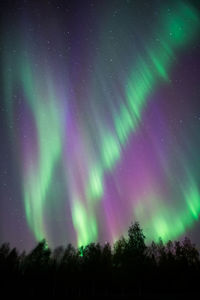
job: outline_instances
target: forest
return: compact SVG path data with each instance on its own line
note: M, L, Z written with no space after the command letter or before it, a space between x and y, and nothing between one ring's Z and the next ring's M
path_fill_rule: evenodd
M34 249L27 253L25 251L20 254L16 248L11 249L8 243L1 244L0 250L1 293L12 297L21 296L29 297L32 296L58 299L62 297L69 299L73 297L95 297L115 299L131 299L149 295L160 295L168 297L170 295L193 295L198 292L198 284L200 276L200 265L199 252L196 246L187 237L181 241L169 241L165 245L161 239L157 243L153 242L147 246L145 242L145 236L141 228L139 223L136 222L129 227L127 237L122 237L112 246L108 243L101 245L98 243L92 243L84 247L75 248L70 244L65 248L60 246L52 250L48 247L45 239L38 243Z

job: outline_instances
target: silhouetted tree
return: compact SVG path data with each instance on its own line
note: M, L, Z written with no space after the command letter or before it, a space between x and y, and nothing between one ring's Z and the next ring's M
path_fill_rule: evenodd
M120 239L115 242L114 247L113 259L114 267L118 268L122 267L122 264L124 264L125 252L126 246L127 248L127 243L126 239L122 236Z
M70 243L66 248L57 247L52 253L45 240L38 243L34 249L27 254L26 252L19 253L15 248L11 249L8 243L3 244L0 248L0 271L3 278L1 282L2 291L13 298L17 295L24 296L30 295L35 297L72 298L77 296L82 297L97 296L115 298L121 295L130 298L135 295L140 296L144 293L154 293L158 294L171 293L188 293L191 297L191 291L198 291L198 284L200 273L200 269L199 252L195 245L187 238L182 241L169 241L165 244L160 238L157 243L153 242L148 246L146 246L144 233L137 222L129 227L127 238L121 237L114 245L112 249L108 242L102 246L98 243L92 243L86 246L75 249Z
M191 266L195 266L199 265L199 253L197 249L196 248L195 244L192 244L190 239L186 237L185 238L182 243L182 255L185 259L186 260L188 265Z
M62 246L58 246L60 247L55 248L52 254L53 261L54 259L58 264L62 261L64 254L64 247Z

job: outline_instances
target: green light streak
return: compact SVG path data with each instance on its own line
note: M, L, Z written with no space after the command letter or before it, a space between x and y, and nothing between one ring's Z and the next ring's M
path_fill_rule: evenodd
M57 108L58 104L55 97L49 87L51 84L50 79L47 83L47 89L45 92L40 83L40 78L35 78L32 72L29 63L25 60L21 60L21 77L22 85L24 88L25 97L29 104L34 117L38 140L38 160L37 165L32 166L30 161L29 171L25 173L24 184L24 198L26 217L29 225L34 233L37 240L41 240L47 236L44 224L44 207L46 203L48 191L52 180L53 172L57 162L60 157L62 145L62 130L60 126L60 114ZM46 97L45 102L42 96ZM43 83L45 87L44 80Z
M169 72L173 61L175 49L181 46L185 46L196 34L199 27L199 19L195 10L189 6L183 3L179 3L179 5L174 9L175 13L171 16L165 14L158 28L162 31L158 31L157 34L160 37L159 44L146 48L146 56L144 59L141 55L137 60L137 64L133 67L133 71L128 80L125 91L126 91L126 95L125 104L121 104L120 110L118 114L114 113L113 117L114 121L115 134L107 133L102 137L101 150L102 164L101 162L102 175L101 177L103 181L103 173L109 170L110 172L120 158L121 152L121 146L124 146L130 135L136 131L142 118L142 114L148 102L149 96L161 80L169 81ZM91 189L93 176L89 175L89 189ZM185 22L186 18L190 22ZM103 187L103 182L99 186ZM90 173L94 172L92 168Z
M101 198L103 194L102 177L102 172L100 168L99 167L95 169L93 167L92 170L90 174L91 178L90 176L89 183L90 181L91 185L88 189L87 194L87 199L97 199Z
M192 219L198 220L200 212L200 196L199 191L197 185L196 185L194 180L193 180L187 190L184 191L185 200L188 208L189 213Z
M133 209L134 219L141 220L141 226L143 226L145 233L147 237L147 242L156 241L160 238L166 243L170 239L174 239L183 234L184 234L186 228L190 227L193 223L199 219L200 211L200 194L197 186L190 176L186 178L187 182L184 187L180 188L182 189L181 195L185 204L182 208L179 209L178 217L176 211L178 209L165 204L165 201L162 201L162 197L156 194L148 196L142 199Z
M170 83L169 77L170 71L173 66L176 51L187 45L195 36L199 27L199 17L196 11L186 3L178 2L171 15L164 13L154 33L159 37L157 43L149 42L145 49L145 53L138 55L137 61L133 65L124 87L125 98L121 105L118 113L113 109L109 126L105 126L98 136L100 140L99 158L90 168L87 182L84 187L84 203L81 196L72 198L72 219L77 233L78 245L85 245L97 238L98 233L97 222L94 215L96 200L102 199L104 192L104 176L107 172L112 171L121 157L122 150L126 145L131 134L135 133L139 126L145 109L151 94L156 89L160 82ZM38 146L36 163L31 161L24 173L24 203L27 221L37 240L43 239L47 234L44 223L44 208L47 201L49 189L52 182L54 169L61 156L63 133L60 109L53 86L53 76L48 75L50 70L40 68L36 77L33 68L34 63L26 57L16 60L17 69L11 73L7 71L4 75L4 93L8 108L12 102L12 96L15 84L19 82L22 87L26 101L33 115L37 136ZM156 236L160 235L164 240L180 235L186 227L191 225L193 221L198 219L200 208L199 193L195 182L190 180L190 184L184 191L184 198L187 209L180 213L178 220L173 217L173 211L168 210L167 214L164 205L159 206L160 198L156 203L149 225ZM11 69L13 62L8 54L4 54L6 67ZM136 216L142 218L144 208L135 211ZM13 111L9 107L9 112Z
M142 118L142 114L147 104L149 96L156 87L161 79L169 83L169 72L175 56L174 51L178 48L182 47L188 44L196 34L199 28L199 18L196 11L188 5L180 2L174 10L174 14L164 16L159 27L161 31L157 33L159 37L159 44L155 46L148 46L146 49L146 58L139 57L137 65L134 67L126 86L126 104L121 104L121 108L118 114L114 113L114 126L116 135L107 133L103 136L101 148L102 168L101 184L98 180L98 186L103 186L103 174L107 171L111 171L121 156L121 146L125 146L130 134L136 131ZM197 190L192 188L187 199L188 207L191 213L188 217L185 217L185 211L176 222L171 224L164 216L163 213L157 212L153 218L151 225L157 238L158 236L162 237L164 241L182 234L185 227L191 224L193 219L197 219L199 215L199 209L200 203ZM93 186L91 179L89 179L89 187ZM101 196L103 193L101 188Z
M86 245L95 240L96 240L97 236L97 224L95 218L88 213L88 210L85 209L84 206L81 201L76 198L73 202L73 207L72 212L74 225L76 229L78 234L78 238L77 242L79 247L83 246L81 245Z
M120 146L117 140L118 139L115 139L113 135L104 135L103 139L102 152L102 161L105 169L111 169L116 160L118 160L120 157Z

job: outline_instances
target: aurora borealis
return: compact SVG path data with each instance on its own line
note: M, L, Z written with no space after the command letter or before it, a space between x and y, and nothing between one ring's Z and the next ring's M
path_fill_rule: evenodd
M113 243L116 239L127 232L128 227L132 221L139 221L149 241L160 237L164 240L179 238L189 230L198 228L200 210L199 159L200 141L199 137L200 127L200 84L200 58L199 51L200 21L199 8L195 1L137 1L114 0L110 1L16 1L8 1L3 8L1 27L1 116L3 123L1 130L1 176L2 180L1 195L1 241L8 240L21 248L30 246L36 241L45 238L52 247L70 242L78 247L96 241Z

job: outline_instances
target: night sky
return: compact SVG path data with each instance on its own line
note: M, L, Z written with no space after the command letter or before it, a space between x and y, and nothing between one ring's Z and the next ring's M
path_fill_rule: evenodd
M114 242L122 235L126 233L131 222L139 221L149 242L160 237L165 241L177 239L187 235L200 246L200 226L199 221L200 207L200 1L122 0L83 0L59 1L1 0L0 5L0 64L1 69L0 82L0 243L7 242L21 250L31 248L44 237L51 247L71 243L75 246L85 245L91 242Z

